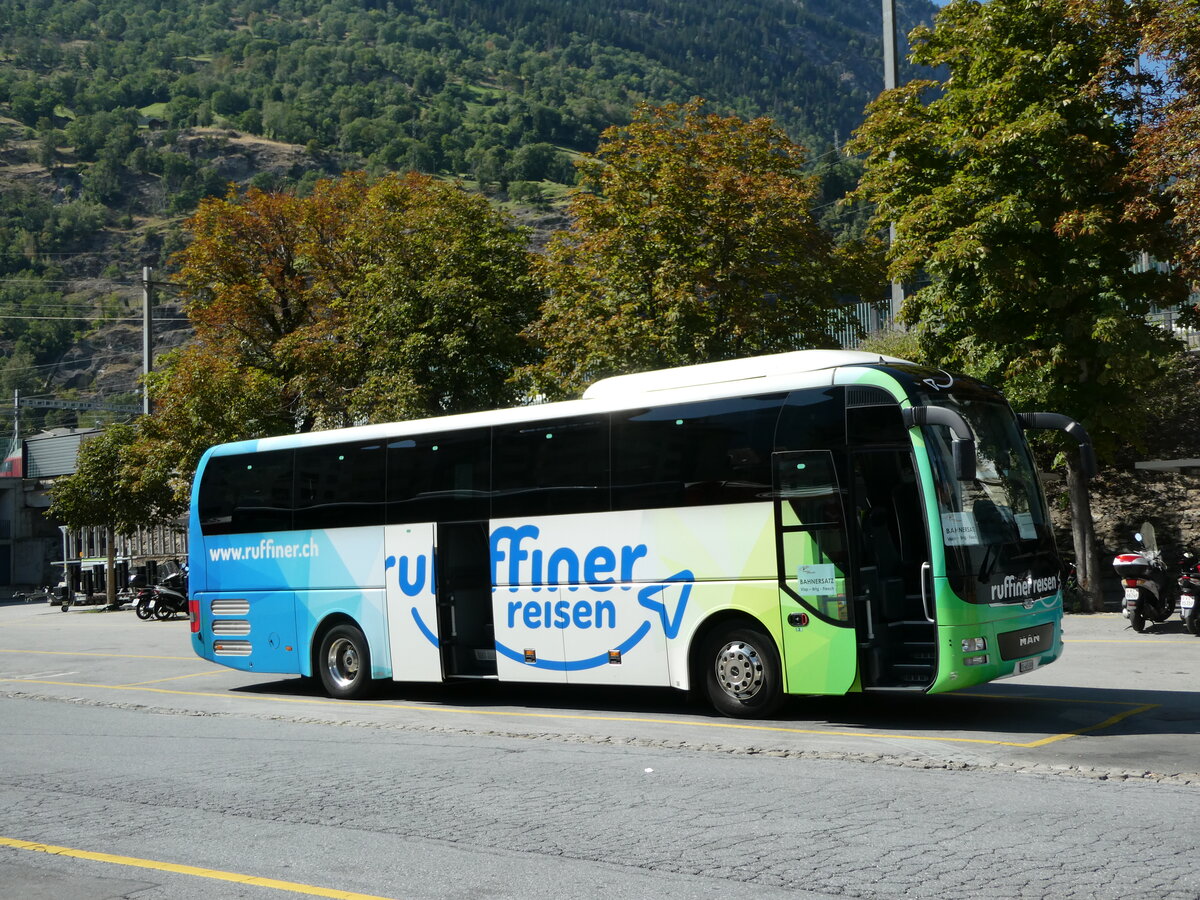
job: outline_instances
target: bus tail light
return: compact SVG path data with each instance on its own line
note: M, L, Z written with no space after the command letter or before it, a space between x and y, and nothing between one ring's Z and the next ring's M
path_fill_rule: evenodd
M199 600L189 598L188 603L188 609L190 624L190 632L197 635L200 631L200 607Z

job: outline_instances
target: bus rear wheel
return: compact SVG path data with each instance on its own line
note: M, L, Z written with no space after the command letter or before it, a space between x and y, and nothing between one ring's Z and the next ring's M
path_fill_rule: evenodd
M318 671L323 687L329 696L338 699L360 699L368 696L372 684L370 674L370 653L365 637L359 628L350 624L340 624L330 629L323 637L318 654Z
M723 715L740 718L767 717L777 711L782 702L781 670L778 653L770 636L756 627L741 625L716 631L707 642L704 660L706 689L711 703Z

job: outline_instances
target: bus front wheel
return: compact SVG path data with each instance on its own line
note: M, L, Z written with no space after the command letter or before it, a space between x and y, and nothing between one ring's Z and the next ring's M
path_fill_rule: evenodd
M318 669L322 684L329 696L338 699L360 699L368 695L371 687L370 653L365 637L359 628L350 624L340 624L330 629L322 640L318 656Z
M709 639L705 656L705 682L709 698L716 710L731 717L744 718L767 717L776 711L782 702L781 671L778 653L770 636L756 627L741 625L733 628L718 629Z

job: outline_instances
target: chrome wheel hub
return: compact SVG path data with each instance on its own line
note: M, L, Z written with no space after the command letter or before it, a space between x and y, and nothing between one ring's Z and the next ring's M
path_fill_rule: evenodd
M728 695L738 700L746 700L755 696L764 685L764 665L757 649L744 641L732 641L718 651L715 662L716 681Z
M358 674L360 666L360 659L358 651L352 642L343 638L339 638L331 643L328 650L326 662L327 670L332 680L341 687L347 687L354 682Z

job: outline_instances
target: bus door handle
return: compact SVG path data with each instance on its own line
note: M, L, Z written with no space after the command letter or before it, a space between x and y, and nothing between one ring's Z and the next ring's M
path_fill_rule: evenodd
M926 620L930 623L936 624L936 620L931 613L929 590L931 579L931 566L930 562L924 562L921 567L920 584L921 582L921 594L923 606L923 610Z

